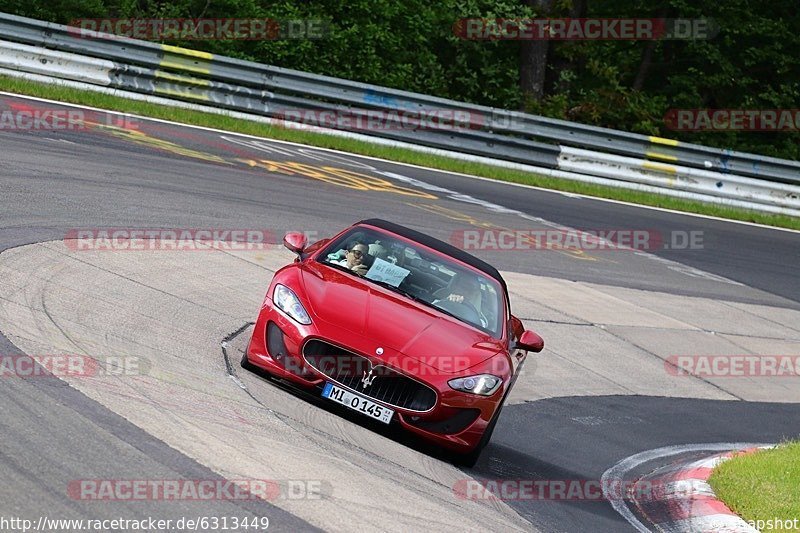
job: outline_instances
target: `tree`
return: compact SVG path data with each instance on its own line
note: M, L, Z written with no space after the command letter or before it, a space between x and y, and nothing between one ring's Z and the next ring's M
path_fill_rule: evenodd
M529 40L523 41L520 50L520 88L522 95L523 104L532 101L538 102L543 98L544 94L548 62L548 53L550 46L550 40L544 39L542 40ZM553 12L554 0L523 0L540 18L548 18Z

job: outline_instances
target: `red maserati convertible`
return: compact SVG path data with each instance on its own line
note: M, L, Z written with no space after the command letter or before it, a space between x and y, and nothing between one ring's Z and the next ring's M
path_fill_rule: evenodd
M544 348L541 336L523 329L522 322L511 314L506 283L495 268L459 249L414 230L384 220L372 219L357 223L331 239L325 239L309 246L301 233L288 233L283 244L299 257L275 274L263 303L241 366L259 369L300 386L316 390L323 397L385 424L396 424L450 451L455 462L472 466L491 437L502 407L529 351L538 352Z

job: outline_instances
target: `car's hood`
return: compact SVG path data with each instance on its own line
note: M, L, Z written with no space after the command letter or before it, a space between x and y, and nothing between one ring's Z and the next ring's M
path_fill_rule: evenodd
M502 345L498 340L423 305L325 265L313 264L301 270L303 283L311 312L320 319L357 335L378 341L381 345L445 372L459 372L486 360L502 350Z

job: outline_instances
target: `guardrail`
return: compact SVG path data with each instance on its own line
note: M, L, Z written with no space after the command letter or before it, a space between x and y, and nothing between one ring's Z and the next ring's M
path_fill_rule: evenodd
M318 113L325 110L341 117L367 120L371 112L382 112L383 121L397 127L370 129L368 135L393 141L535 167L612 180L620 186L643 183L667 193L682 191L713 202L723 200L754 209L800 215L800 162L729 151L470 104L220 56L165 45L102 34L0 13L0 67L148 95L153 95L267 117L292 121L296 111ZM440 111L434 128L407 129L408 116L421 120L432 110ZM341 124L331 124L327 128L349 130ZM402 113L404 118L392 118L392 112ZM448 110L450 119L440 113Z

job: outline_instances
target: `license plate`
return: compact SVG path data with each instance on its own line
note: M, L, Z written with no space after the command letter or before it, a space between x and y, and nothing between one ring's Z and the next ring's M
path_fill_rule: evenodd
M362 396L351 392L336 386L331 383L326 383L322 393L323 397L331 400L379 421L388 425L395 411L382 406Z

